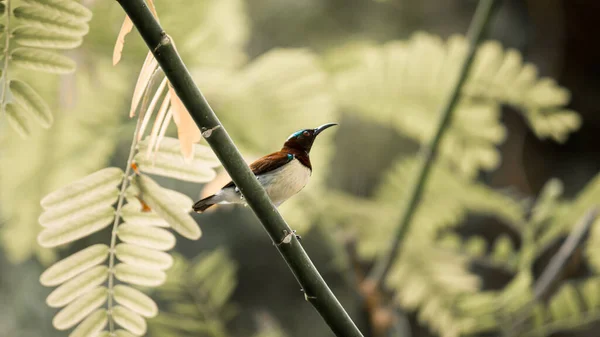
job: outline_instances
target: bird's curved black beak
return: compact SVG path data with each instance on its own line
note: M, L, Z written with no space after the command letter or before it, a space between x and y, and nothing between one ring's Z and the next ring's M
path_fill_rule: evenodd
M315 137L319 134L324 130L333 126L339 125L336 123L328 123L323 125L322 125L314 129L314 132L313 137Z

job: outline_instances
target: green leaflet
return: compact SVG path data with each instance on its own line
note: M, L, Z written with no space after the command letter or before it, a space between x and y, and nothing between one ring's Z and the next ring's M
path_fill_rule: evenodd
M9 83L9 87L14 100L20 110L22 110L37 121L43 128L48 128L53 124L53 119L51 111L47 104L39 94L34 89L24 82L17 80L11 80Z
M174 157L158 152L158 153L150 155L150 158L143 153L138 153L135 157L135 161L139 166L141 171L146 173L159 175L186 181L199 183L211 181L216 175L215 171L205 164L199 161L194 161L187 163L181 155Z
M120 261L145 268L163 270L170 268L173 263L173 259L170 254L156 250L146 248L131 244L123 243L117 245L115 249L115 254Z
M124 263L119 263L115 268L115 275L118 280L128 283L141 286L154 287L158 286L165 282L166 275L163 271L143 268L137 267L137 266Z
M48 49L73 49L81 45L83 39L79 36L71 36L58 33L44 28L28 26L20 26L13 30L13 40L21 46Z
M139 153L135 156L135 160L143 172L160 175L177 179L195 182L207 182L213 180L216 174L213 168L220 165L220 163L210 148L204 145L194 144L194 156L192 160L187 161L182 157L180 144L178 139L167 137L163 138L157 151L153 149L148 149L149 137L138 144Z
M135 335L138 336L144 335L147 329L147 326L145 321L141 316L134 312L124 307L120 306L115 306L113 309L113 317L116 323L130 332Z
M69 280L83 272L105 261L108 256L109 250L109 246L102 244L97 244L88 247L62 260L57 262L41 274L40 279L41 284L45 286L55 286Z
M67 57L54 52L22 47L14 49L11 53L11 63L26 69L51 73L58 74L64 74L73 72L76 66L75 62Z
M5 109L6 116L8 121L13 128L21 137L26 138L30 133L30 129L27 123L24 110L20 109L17 105L9 103L10 104L6 104Z
M56 191L49 194L42 199L41 204L44 209L57 208L64 208L71 209L73 204L77 208L81 207L83 203L93 203L98 199L102 200L104 198L97 198L95 194L104 194L104 191L113 191L123 178L124 172L119 168L111 167L102 169L64 187Z
M62 307L72 302L72 301L94 289L106 281L108 274L108 266L97 266L81 274L57 288L48 296L46 302L51 307Z
M140 202L136 199L130 199L126 205L121 208L121 216L126 223L132 225L151 226L168 228L169 224L163 219L159 215L152 211L145 211L143 210Z
M133 311L138 314L148 318L155 317L158 313L158 308L155 302L149 297L147 295L136 289L125 285L118 285L114 287L114 297L117 302L123 306Z
M106 287L99 287L94 290L89 292L76 300L57 313L53 320L54 327L59 330L65 330L74 326L80 322L103 304L104 304L107 298L108 292Z
M106 309L98 309L87 317L77 328L73 330L69 337L83 337L92 336L99 331L103 329L106 325L108 321L108 317Z
M38 243L43 247L51 248L80 239L98 231L106 227L112 223L114 218L114 209L111 207L103 209L88 213L84 219L80 219L76 222L69 222L62 226L49 227L43 230L38 236Z
M72 21L85 22L91 20L92 16L92 12L78 2L73 0L25 0L24 2L32 6L37 7L46 11L50 14L62 17Z
M41 28L67 36L83 36L87 34L89 30L89 26L84 22L74 20L66 16L61 16L55 11L50 11L39 6L32 5L28 6L21 6L14 9L14 15L22 22L28 26L33 27Z
M176 241L175 236L168 231L160 228L155 228L144 225L124 223L118 227L118 238L124 242L133 244L139 246L163 251L168 250L174 247Z
M190 215L181 211L179 206L169 193L168 193L148 176L142 175L135 177L134 182L135 186L139 189L141 198L158 214L169 223L174 230L186 238L195 240L199 238L201 234L200 229L196 223Z

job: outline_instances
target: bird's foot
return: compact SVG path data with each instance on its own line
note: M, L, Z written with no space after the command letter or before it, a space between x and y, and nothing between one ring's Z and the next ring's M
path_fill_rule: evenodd
M299 241L301 240L301 236L296 234L296 230L292 230L291 232L288 232L288 230L283 230L284 237L283 238L278 244L277 242L277 246L279 246L285 243L285 244L289 244L291 241L293 236L295 236Z
M301 292L305 293L304 294L305 300L308 302L310 302L310 300L314 300L318 298L315 296L308 295L306 291L302 288L301 287Z

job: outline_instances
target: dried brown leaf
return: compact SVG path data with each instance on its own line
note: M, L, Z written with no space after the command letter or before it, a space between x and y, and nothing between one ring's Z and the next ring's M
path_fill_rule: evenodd
M121 60L122 52L124 45L126 35L130 33L133 27L133 23L130 18L126 15L120 31L117 38L114 48L113 55L113 66L117 64Z
M190 114L179 98L177 94L169 83L169 91L171 94L171 102L173 118L178 130L178 135L181 145L182 154L186 160L190 160L193 158L194 150L193 144L200 141L201 137L201 133L198 127L195 123Z
M171 101L171 92L169 91L165 96L161 105L158 111L153 127L151 131L150 138L146 155L150 157L153 147L156 142L160 128L164 121L167 110Z
M130 117L135 116L135 112L144 93L152 77L152 75L158 66L158 63L150 51L148 53L141 70L137 81L132 100L130 112Z
M160 84L155 93L144 115L144 118L140 127L138 134L138 141L140 141L143 137L147 126L158 101L161 97L166 86L167 78L165 77Z

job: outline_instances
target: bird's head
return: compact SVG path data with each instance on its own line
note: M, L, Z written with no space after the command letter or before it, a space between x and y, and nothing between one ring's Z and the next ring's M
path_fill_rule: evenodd
M320 126L314 129L306 129L300 130L292 134L286 141L283 148L291 148L301 150L309 153L316 137L324 130L330 127L337 125L336 123L329 123Z

